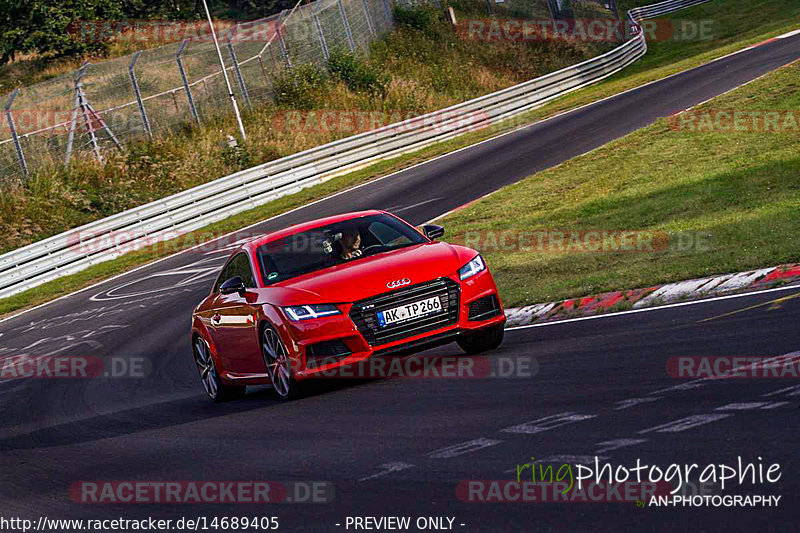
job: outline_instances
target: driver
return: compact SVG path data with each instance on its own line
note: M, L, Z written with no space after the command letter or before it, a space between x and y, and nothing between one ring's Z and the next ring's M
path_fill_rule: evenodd
M355 228L348 228L342 231L341 246L342 244L341 259L346 260L352 259L362 256L362 250L360 249L361 239L360 232Z

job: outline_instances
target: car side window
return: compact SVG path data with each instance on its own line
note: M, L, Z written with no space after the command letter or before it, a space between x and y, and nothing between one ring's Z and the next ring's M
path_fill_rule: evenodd
M235 256L224 268L216 282L214 290L218 293L220 285L232 277L238 276L242 279L246 288L256 288L255 280L250 263L249 259L246 253L240 253Z
M369 231L377 240L380 244L384 245L399 246L406 245L412 242L410 238L398 232L397 229L391 227L380 221L376 221L369 225Z

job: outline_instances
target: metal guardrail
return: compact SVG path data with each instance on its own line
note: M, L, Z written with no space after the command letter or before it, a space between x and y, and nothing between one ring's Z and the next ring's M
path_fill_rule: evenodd
M18 249L0 256L0 298L7 297L108 260L149 244L173 238L321 182L347 171L422 148L458 135L520 114L553 99L612 75L642 57L648 48L642 31L634 37L607 53L561 70L448 108L343 139L242 171L148 204L111 216ZM636 22L709 1L705 0L668 0L664 2L630 10L627 17Z

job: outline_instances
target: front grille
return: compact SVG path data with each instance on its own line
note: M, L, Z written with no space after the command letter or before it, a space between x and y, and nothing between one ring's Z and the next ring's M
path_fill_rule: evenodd
M475 321L485 320L491 318L500 314L500 307L497 298L495 294L493 294L477 299L469 304L469 309L468 320Z
M444 327L458 322L460 288L458 284L448 278L440 278L434 281L415 285L359 301L354 304L349 315L359 331L370 345L374 346L384 344ZM442 307L441 312L381 328L378 324L376 313L434 296L439 296Z

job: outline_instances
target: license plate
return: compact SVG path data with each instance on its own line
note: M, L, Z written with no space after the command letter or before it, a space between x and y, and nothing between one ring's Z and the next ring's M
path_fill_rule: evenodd
M378 323L380 327L385 327L388 325L409 320L442 311L442 305L438 296L414 302L401 306L383 311L377 312Z

